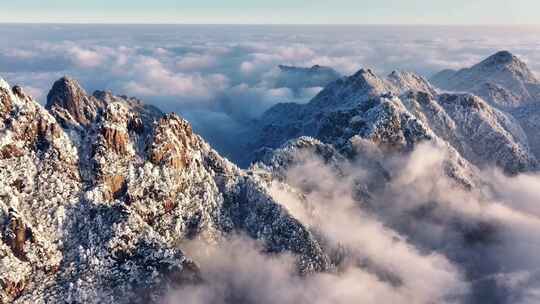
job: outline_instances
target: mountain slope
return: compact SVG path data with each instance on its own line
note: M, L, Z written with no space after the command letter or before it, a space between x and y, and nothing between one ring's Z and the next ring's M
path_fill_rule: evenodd
M493 106L511 114L523 129L529 143L531 152L538 158L540 154L540 140L536 121L540 114L540 109L537 104L540 100L540 82L523 61L507 51L500 51L472 67L458 71L444 70L432 77L431 81L440 88L455 91L466 91L481 97Z
M157 302L168 286L198 281L198 266L181 252L182 241L196 238L218 243L232 234L241 233L261 241L269 252L289 251L298 257L298 270L305 273L331 268L329 261L313 235L274 201L258 177L247 174L223 158L196 134L185 120L173 114L163 115L156 108L145 106L135 99L113 95L107 92L97 92L90 96L72 79L64 78L56 82L48 96L46 110L18 87L11 87L1 80L0 87L0 282L0 302L30 303L69 302L99 303L104 302L127 303Z
M540 132L538 132L540 125L540 102L534 102L511 110L510 112L513 117L518 121L520 125L523 129L528 139L531 150L537 158L540 156Z
M435 75L431 78L431 82L439 88L452 91L470 92L483 98L491 104L496 107L504 109L511 109L538 100L540 83L524 62L514 55L507 51L501 51L491 56L479 63L469 68L462 69L458 71L445 70Z
M329 85L306 105L290 104L278 104L266 112L258 123L257 135L251 149L275 148L280 146L290 139L302 136L310 136L331 144L340 149L346 149L353 137L358 136L376 143L385 150L398 151L410 151L418 143L424 141L441 141L445 142L471 163L478 166L497 165L512 173L536 169L536 159L529 150L527 138L518 123L510 116L493 108L478 97L465 94L440 94L424 79L409 73L393 73L387 78L380 78L370 70L361 70L352 76L341 79Z

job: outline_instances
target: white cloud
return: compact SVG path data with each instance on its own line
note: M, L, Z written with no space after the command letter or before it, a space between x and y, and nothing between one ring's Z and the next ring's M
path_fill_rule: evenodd
M275 28L252 30L241 27L228 28L225 36L222 31L203 29L188 32L165 28L159 32L126 29L119 32L109 30L106 35L98 31L81 31L87 34L79 37L73 32L61 32L51 26L50 34L25 40L18 37L16 31L6 33L6 43L0 45L0 75L11 82L32 87L42 102L55 79L67 75L77 78L89 92L98 89L108 89L118 94L139 95L147 101L168 111L186 112L186 105L197 104L198 110L216 111L223 103L222 96L239 96L239 102L227 102L235 105L233 119L253 118L278 101L306 103L320 88L304 89L291 95L273 91L278 64L294 65L308 67L316 64L329 66L346 75L354 73L361 67L372 67L381 75L395 69L410 70L429 76L442 69L468 66L501 49L508 49L527 59L533 69L540 72L540 60L537 41L538 31L493 30L472 28L448 28L354 27L328 28ZM47 74L46 80L36 78L34 74ZM239 90L238 85L250 88Z
M248 74L248 75L255 71L256 67L256 63L247 61L245 61L241 63L240 68L241 72L245 73L243 74Z
M474 302L497 299L503 303L536 303L540 298L540 258L536 253L540 248L540 236L530 232L540 229L539 207L537 198L540 176L531 174L508 177L495 170L481 171L480 176L488 187L469 190L460 187L444 173L443 164L448 155L443 147L426 144L418 146L409 156L398 155L386 159L376 158L391 170L393 178L385 188L375 194L367 209L361 209L362 203L353 199L354 186L371 177L362 164L342 164L339 172L315 156L303 153L297 155L296 165L288 170L286 181L299 189L306 189L306 201L274 182L272 189L273 196L304 224L331 240L348 248L348 254L361 259L367 259L375 270L398 277L402 284L388 291L389 296L406 294L410 303L462 303L475 298ZM344 296L339 303L355 303ZM353 286L370 283L354 280ZM370 300L386 302L385 297Z
M32 51L28 50L16 49L5 49L4 52L5 56L12 57L16 59L27 59L32 58L36 56L36 53Z
M76 65L81 68L93 68L101 65L105 60L105 56L95 51L88 49L84 49L80 47L75 46L68 49L67 51L67 55L74 63Z
M208 69L212 67L217 64L216 58L212 56L204 54L203 55L191 53L181 57L176 63L176 67L181 70L186 71L195 71L199 70Z
M317 159L309 159L288 173L289 182L301 188L302 183L308 183L316 189L307 195L310 210L292 194L273 187L275 197L295 216L307 226L317 229L333 242L346 245L355 260L370 261L372 269L347 263L340 274L320 274L307 278L299 278L292 273L291 256L268 257L260 254L259 246L240 238L206 253L195 253L202 263L208 284L178 291L184 301L195 303L219 303L230 290L261 303L425 303L458 301L470 286L472 293L484 289L477 284L495 280L513 303L538 303L540 296L540 236L535 232L540 231L540 177L536 175L505 176L497 171L481 172L488 186L472 193L459 188L440 171L446 154L437 147L421 146L408 157L399 157L390 164L394 171L393 179L374 202L376 209L369 211L358 208L352 197L351 180L365 178L363 166L351 165L345 177L338 177ZM50 35L27 41L8 33L0 52L1 75L11 83L24 85L26 90L43 101L53 81L65 74L78 78L87 89L111 89L119 94L138 95L146 101L170 110L188 110L190 120L223 149L233 146L239 129L246 128L244 122L255 118L275 103L287 101L306 102L322 88L305 88L297 95L287 88L275 89L272 85L279 64L309 66L317 64L330 66L346 74L351 74L361 67L374 67L380 74L396 69L414 70L428 76L441 69L469 66L500 49L508 49L523 57L535 71L540 71L540 56L538 52L538 31L528 32L513 30L414 28L335 28L320 32L316 29L251 31L239 27L226 36L221 31L194 33L154 33L152 37L129 31L108 37L99 33L77 38L71 33L51 31ZM464 245L464 232L489 237L469 248ZM395 275L403 283L396 287L383 279L385 272ZM428 214L421 219L417 215L419 211Z
M185 97L190 99L209 99L218 91L222 90L228 86L228 78L224 75L218 74L214 74L203 76L200 74L195 74L175 73L165 67L159 60L149 57L141 57L134 61L132 74L133 80L126 83L124 90L136 95L147 96L160 96Z

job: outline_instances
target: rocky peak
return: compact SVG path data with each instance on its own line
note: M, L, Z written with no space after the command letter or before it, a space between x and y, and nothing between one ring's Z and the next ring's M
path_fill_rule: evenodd
M12 89L4 80L0 85L0 155L3 158L17 157L24 153L24 149L28 149L36 152L54 152L67 163L71 163L74 161L71 151L72 146L66 142L66 138L61 129L52 116L28 95L24 91L21 87L15 85Z
M489 65L508 64L514 62L519 62L520 60L515 56L511 53L508 51L504 50L496 53L492 55L480 63L483 65Z
M490 56L481 62L480 61L479 66L489 67L493 66L510 65L516 65L525 66L525 63L519 59L519 58L508 51L504 50L496 53Z
M366 69L362 68L354 74L348 78L351 81L355 81L359 83L374 84L379 82L382 81L370 68Z
M74 121L83 126L87 126L98 117L98 111L104 110L105 103L87 95L86 91L81 87L77 81L68 77L63 77L56 81L47 96L46 108L52 112L63 112L62 110L68 111Z
M291 252L297 259L300 273L331 269L330 261L312 232L280 206L270 194L266 184L229 163L193 132L189 123L175 114L161 115L152 107L146 106L135 99L106 93L89 96L72 80L65 78L57 82L49 96L48 111L18 89L0 80L0 303L84 302L147 303L157 302L169 286L179 284L179 278L197 268L180 250L184 240L195 238L214 242L226 241L228 235L239 233L260 241L268 252ZM79 127L58 123L63 118ZM140 299L140 293L148 294L148 298Z
M475 66L472 67L472 69L479 69L491 71L492 69L503 70L512 73L513 76L526 83L534 83L538 82L533 74L528 67L526 63L519 59L518 57L507 51L501 51L489 57Z
M0 112L5 111L3 112L8 112L11 108L14 102L25 103L31 100L32 98L30 95L26 94L21 86L16 85L12 87L4 80L0 77L0 89L3 96L4 96L3 101L4 105L4 109L0 109Z
M501 51L487 58L481 62L469 68L465 68L458 71L445 70L432 77L432 82L440 88L451 91L469 92L478 95L494 106L504 110L517 107L538 100L539 90L540 84L526 64L516 56L507 51Z
M385 80L379 77L370 69L360 69L358 72L351 76L339 79L329 85L310 101L308 106L317 111L329 108L336 109L342 107L353 107L367 100L390 92L397 93L397 90Z
M396 87L399 91L403 93L410 90L419 91L429 93L433 95L437 95L437 90L423 77L411 72L395 70L387 76L387 81Z
M189 165L191 161L190 153L195 147L194 146L200 143L198 139L193 133L191 126L188 122L174 114L168 114L159 120L155 128L153 139L150 149L150 161L157 165L166 165L177 169L181 169Z

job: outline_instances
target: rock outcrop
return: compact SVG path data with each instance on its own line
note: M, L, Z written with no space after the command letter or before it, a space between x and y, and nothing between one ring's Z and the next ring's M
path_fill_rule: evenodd
M135 99L99 91L90 96L72 79L64 78L56 82L48 97L46 109L39 105L19 87L12 87L0 81L0 286L0 303L45 303L66 301L72 303L156 303L169 286L198 281L198 265L182 252L182 242L193 239L220 242L235 234L243 234L260 241L268 252L289 252L297 257L299 273L329 270L332 265L313 234L275 201L260 178L246 173L220 156L199 136L193 132L189 123L173 113L165 115Z

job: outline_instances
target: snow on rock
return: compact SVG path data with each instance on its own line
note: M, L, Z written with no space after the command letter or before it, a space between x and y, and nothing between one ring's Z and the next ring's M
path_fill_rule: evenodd
M417 91L421 91L429 93L433 95L437 95L437 90L423 77L410 72L404 71L394 71L389 75L387 76L387 80L400 90L401 94L411 90Z
M190 124L175 114L163 115L160 111L135 99L101 91L88 95L73 79L63 78L56 82L48 96L47 111L33 100L19 87L10 87L3 81L0 85L0 237L0 303L46 303L62 301L84 303L146 303L159 301L159 297L171 286L199 280L198 265L181 252L182 242L195 238L215 242L225 241L229 235L240 233L261 241L269 252L290 252L298 257L298 270L302 273L332 269L329 259L311 232L274 201L262 179L241 170L222 157L197 135L193 133Z
M506 51L502 51L493 55L474 66L457 71L445 70L432 77L431 81L440 88L452 91L462 91L469 92L481 97L491 105L506 112L502 115L508 128L515 130L514 136L517 132L521 143L528 142L531 152L536 158L540 157L540 138L536 122L540 114L540 108L537 104L540 100L540 82L524 62L514 55Z
M416 92L406 95L403 99L413 113L423 121L441 138L448 142L462 155L474 164L480 167L494 165L501 167L510 173L515 173L535 169L537 165L536 157L530 152L527 139L521 127L513 117L490 106L480 98L469 94L442 94L434 98L428 94Z
M389 75L386 79L378 77L373 71L362 69L354 75L339 80L329 85L307 104L279 104L268 110L257 123L255 139L250 147L252 151L278 148L289 140L302 136L310 136L332 145L339 150L346 150L350 143L350 139L356 136L372 141L384 151L411 151L418 143L426 141L444 142L463 160L477 166L498 165L510 173L537 169L537 159L530 151L527 138L523 130L512 116L495 109L481 99L472 95L462 94L440 94L424 79L411 73L395 72ZM464 176L459 180L470 180ZM259 152L254 152L253 160Z
M74 80L67 77L63 77L54 83L54 84L47 96L46 108L54 111L55 108L60 108L68 112L75 122L84 126L88 125L96 119L99 114L99 110L103 110L105 106L104 103L99 100L87 95L83 88Z
M492 105L501 109L512 109L538 100L539 96L540 83L532 72L523 61L508 51L500 51L477 64L469 68L465 68L458 71L445 70L433 76L431 80L436 86L442 89L452 91L470 92L483 98Z
M540 132L537 131L540 129L540 104L537 100L537 102L531 103L512 110L511 113L514 118L519 122L525 133L528 140L529 144L531 150L537 158L540 157Z

